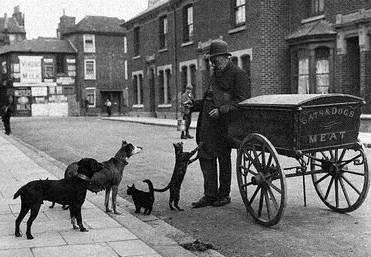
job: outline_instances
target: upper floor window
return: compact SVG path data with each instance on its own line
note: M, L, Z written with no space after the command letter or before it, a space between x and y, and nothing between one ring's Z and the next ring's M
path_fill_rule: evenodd
M323 13L324 11L324 0L311 0L311 5L312 15L318 15Z
M127 53L127 38L125 35L124 40L124 53Z
M164 16L160 18L159 38L160 44L160 49L162 49L167 48L167 44L168 30L168 20L166 16Z
M54 68L53 59L51 58L44 58L43 60L44 74L44 78L53 78L54 76Z
M191 5L187 5L189 6L184 7L183 12L183 42L188 42L193 40L193 28L194 30L193 23L193 6Z
M246 21L246 11L245 13L246 7L246 0L234 0L234 24L236 27L239 26L244 25Z
M65 68L65 56L62 54L57 54L56 57L56 73L66 73Z
M134 56L139 56L140 40L140 31L139 27L135 27L137 28L134 28Z
M95 80L96 78L96 64L95 59L85 59L84 65L85 77L84 75L85 80Z
M94 53L95 51L95 35L88 34L84 34L83 36L84 44L84 52L87 53Z

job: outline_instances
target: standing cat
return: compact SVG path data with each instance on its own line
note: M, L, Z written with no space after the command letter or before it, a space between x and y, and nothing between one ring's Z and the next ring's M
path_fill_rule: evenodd
M180 198L180 193L181 185L185 176L188 165L198 159L198 157L191 159L192 156L198 151L199 147L203 144L201 142L200 145L190 152L183 152L183 142L173 143L175 151L176 159L174 170L173 174L169 183L165 188L161 189L152 189L156 192L164 192L170 189L170 193L169 204L171 210L175 210L174 209L171 202L174 202L174 206L180 211L184 211L178 205Z
M142 181L146 183L147 183L149 188L149 192L146 192L136 189L134 183L131 187L129 186L128 185L127 194L131 195L136 209L135 213L140 213L140 210L142 206L144 209L144 215L150 215L151 212L153 207L154 199L154 191L152 182L148 179Z

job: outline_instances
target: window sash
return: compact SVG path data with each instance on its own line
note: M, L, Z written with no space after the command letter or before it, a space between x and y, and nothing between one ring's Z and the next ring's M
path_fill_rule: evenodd
M235 26L239 26L245 24L246 22L246 1L244 0L236 0L235 3Z
M135 28L134 31L134 55L137 56L139 55L139 49L140 45L139 36L140 31L139 28Z
M312 0L312 14L314 14L314 15L322 13L324 10L324 0Z
M46 78L50 78L54 77L54 65L51 63L44 63L44 77Z
M83 35L84 45L84 52L89 53L94 53L95 51L95 35Z
M189 7L185 7L184 16L185 14L184 21L184 37L183 41L186 42L192 41L194 29L193 22L193 6L187 6Z
M95 107L96 105L96 89L94 88L86 88L86 98L88 101L88 105L91 107Z
M87 59L86 61L85 59L85 79L91 79L95 80L96 78L96 64L95 60L91 59Z
M306 57L304 58L299 59L298 64L298 94L308 94L310 93L309 84L309 58Z

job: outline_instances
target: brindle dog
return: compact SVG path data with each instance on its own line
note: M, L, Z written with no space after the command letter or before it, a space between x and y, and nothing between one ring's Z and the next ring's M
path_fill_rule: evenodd
M118 188L122 178L124 168L128 164L127 160L133 155L140 152L143 148L138 146L134 146L133 144L122 141L122 145L119 151L115 155L115 156L107 161L102 162L103 168L98 172L94 174L91 180L91 186L94 188L100 188L101 190L105 189L105 206L106 212L112 212L109 208L109 199L111 190L112 188L112 209L115 214L119 214L116 209L117 198Z

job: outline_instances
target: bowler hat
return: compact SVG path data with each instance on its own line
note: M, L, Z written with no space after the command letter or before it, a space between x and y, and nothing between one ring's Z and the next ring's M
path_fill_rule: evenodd
M220 39L215 39L217 40L212 40L210 45L208 58L225 55L226 56L231 56L227 49L228 48L228 44L224 41Z

